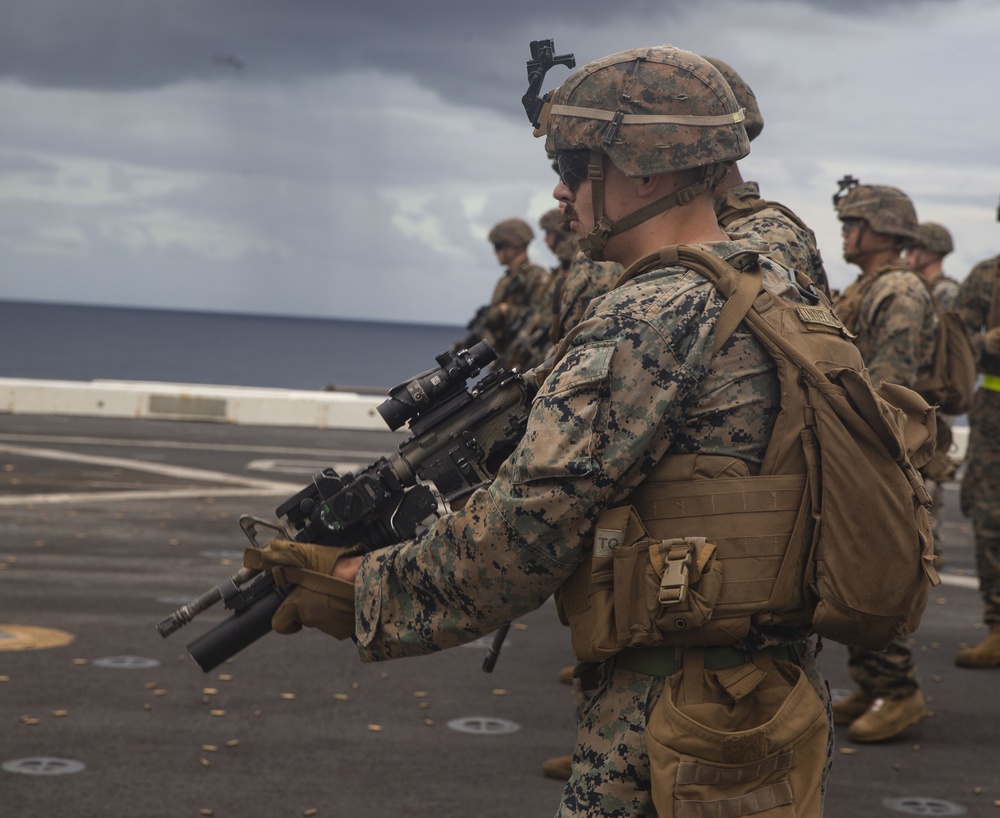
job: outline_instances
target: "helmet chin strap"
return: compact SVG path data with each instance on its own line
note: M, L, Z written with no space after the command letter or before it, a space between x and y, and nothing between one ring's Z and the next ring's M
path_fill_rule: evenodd
M609 238L625 232L657 215L677 206L686 205L705 192L714 189L729 172L730 163L718 163L704 167L704 175L699 181L680 189L637 210L617 222L611 222L606 216L604 210L605 188L604 161L605 155L591 150L587 173L591 182L591 192L594 226L588 235L580 239L579 245L584 254L596 261L604 261L604 249Z
M866 250L855 249L844 254L844 260L850 263L856 263L860 260L868 257L886 252L886 247L876 247ZM859 227L858 236L854 247L859 248L863 240L866 230L870 228L866 220L862 220Z

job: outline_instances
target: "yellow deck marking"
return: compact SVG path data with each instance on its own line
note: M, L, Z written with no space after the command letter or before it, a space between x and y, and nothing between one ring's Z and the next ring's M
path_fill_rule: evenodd
M43 649L65 646L75 639L74 635L64 631L44 627L0 624L0 651L17 651Z

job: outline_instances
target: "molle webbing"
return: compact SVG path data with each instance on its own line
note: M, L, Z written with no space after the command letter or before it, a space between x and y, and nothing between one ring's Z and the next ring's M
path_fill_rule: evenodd
M629 499L652 538L704 537L718 547L717 557L723 564L723 583L713 619L759 614L764 611L789 610L790 600L773 600L775 585L785 561L785 556L800 514L806 483L805 475L725 476L697 480L695 465L703 455L670 455L664 459ZM676 479L684 470L689 472L687 479Z

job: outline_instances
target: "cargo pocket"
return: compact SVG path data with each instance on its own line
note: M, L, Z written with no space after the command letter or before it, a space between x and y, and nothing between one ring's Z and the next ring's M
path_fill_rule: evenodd
M755 654L754 662L723 670L704 670L702 649L685 649L683 671L670 677L649 718L646 733L654 802L659 818L703 818L753 816L760 818L802 818L819 815L823 774L828 749L829 731L825 707L801 668L791 662L773 662L767 654Z

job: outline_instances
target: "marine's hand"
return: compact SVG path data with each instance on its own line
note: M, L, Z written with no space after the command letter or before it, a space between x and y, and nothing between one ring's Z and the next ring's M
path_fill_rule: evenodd
M290 566L306 569L330 576L338 560L352 549L323 546L281 539L272 539L263 549L249 548L244 551L244 567L269 570L279 566Z
M270 541L264 549L247 549L244 553L244 566L264 570L270 570L279 586L296 585L272 617L272 626L276 632L287 634L297 632L304 626L317 628L339 639L345 639L353 635L355 630L354 595L354 582L332 576L339 561L345 559L354 564L354 572L360 558L343 556L351 550L277 539Z
M333 571L333 576L337 578L353 584L355 581L358 568L361 560L361 556L346 556L338 561Z
M986 354L993 356L1000 356L1000 327L994 327L985 333L983 339L983 349Z

